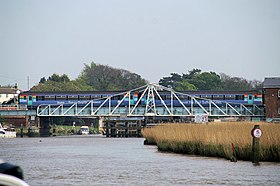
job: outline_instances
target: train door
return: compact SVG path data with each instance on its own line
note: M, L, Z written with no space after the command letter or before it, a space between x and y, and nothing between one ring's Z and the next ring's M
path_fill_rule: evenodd
M254 98L255 97L251 94L248 94L248 104L253 104Z
M27 105L29 106L33 106L33 96L32 95L28 95Z

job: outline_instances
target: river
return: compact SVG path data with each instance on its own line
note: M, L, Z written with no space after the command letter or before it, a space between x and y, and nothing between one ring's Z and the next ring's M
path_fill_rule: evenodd
M25 181L30 185L35 186L78 185L209 185L280 185L280 163L261 162L261 166L254 166L251 162L239 161L235 163L222 159L192 156L158 152L156 146L143 146L144 138L107 138L100 136L71 136L67 137L27 138L0 139L0 160L18 165L23 169Z

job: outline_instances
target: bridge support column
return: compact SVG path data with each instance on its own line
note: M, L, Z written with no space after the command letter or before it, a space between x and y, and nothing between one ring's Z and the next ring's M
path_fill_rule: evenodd
M50 135L50 123L49 118L45 117L41 117L43 118L40 118L40 127L39 129L40 137L49 137Z

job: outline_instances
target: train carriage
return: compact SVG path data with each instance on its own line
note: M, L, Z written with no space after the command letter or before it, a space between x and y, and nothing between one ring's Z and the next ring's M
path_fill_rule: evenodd
M129 98L124 91L92 91L62 92L36 92L28 91L20 94L19 101L20 105L25 105L29 107L36 107L43 104L59 104L70 105L77 102L80 106L85 105L88 101L93 100L93 105L97 107L101 105L105 101L107 97L112 97L111 99L110 106L115 106L119 104L121 100L123 102L119 105L122 106L134 105L139 102L142 105L146 105L146 103L152 101L146 96L148 95L142 96L143 92L132 92ZM222 105L226 102L231 103L251 105L250 104L262 105L262 94L256 91L184 91L175 95L177 96L185 106L190 106L191 102L191 96L196 97L200 104L205 105L209 104L209 100L215 100L216 104ZM156 105L160 106L163 105L163 101L167 106L173 105L174 106L180 106L181 104L177 99L173 98L173 102L171 101L171 97L170 92L164 91L159 91L159 95L154 95ZM109 105L108 101L104 106ZM125 96L125 100L121 99Z

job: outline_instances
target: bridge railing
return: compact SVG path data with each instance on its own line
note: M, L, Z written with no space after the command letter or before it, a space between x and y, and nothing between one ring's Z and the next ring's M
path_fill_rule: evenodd
M27 110L27 106L25 105L0 105L0 110Z

